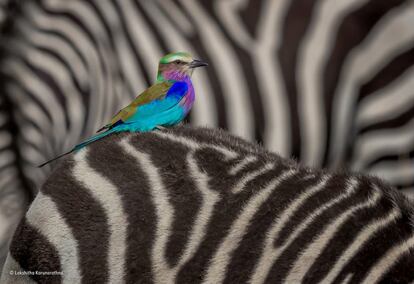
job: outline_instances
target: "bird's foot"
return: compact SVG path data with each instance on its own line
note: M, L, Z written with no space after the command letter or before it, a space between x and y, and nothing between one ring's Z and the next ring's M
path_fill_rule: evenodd
M160 130L162 131L168 129L166 127L160 126L156 126L155 129Z

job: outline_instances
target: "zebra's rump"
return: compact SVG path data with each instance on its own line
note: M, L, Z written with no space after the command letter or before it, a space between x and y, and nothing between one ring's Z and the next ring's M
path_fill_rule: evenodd
M33 271L56 272L55 275L33 275L25 276L40 282L91 283L276 283L280 282L291 283L344 283L407 283L414 280L414 219L413 204L399 192L375 178L350 173L328 172L306 168L222 131L199 128L178 127L173 129L139 134L114 134L85 148L61 163L47 180L15 233L3 274L3 281L17 279L8 271Z

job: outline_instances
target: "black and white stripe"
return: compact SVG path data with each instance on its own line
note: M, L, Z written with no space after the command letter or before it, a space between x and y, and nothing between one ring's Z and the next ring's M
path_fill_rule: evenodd
M414 6L410 0L376 1L360 0L333 2L329 1L209 1L204 3L196 1L71 1L45 0L41 1L22 1L13 21L14 27L8 38L2 72L8 77L4 91L15 104L22 136L18 144L24 163L37 163L69 148L84 137L89 135L138 92L153 82L157 60L162 55L172 50L187 50L211 63L209 69L194 76L198 97L190 119L194 125L219 126L247 139L255 139L286 157L294 156L307 165L335 167L344 166L381 175L397 186L408 187L413 184L413 176L408 168L412 162L412 140L409 135L412 129L413 102L411 93L414 35L412 30ZM21 170L37 185L44 179L44 174L36 172L29 166ZM389 137L402 139L390 144Z
M414 135L414 102L412 93L414 53L414 5L412 1L396 0L294 0L262 1L126 0L99 1L95 0L43 0L31 1L19 0L3 5L5 19L2 28L0 75L2 79L0 109L0 190L15 193L31 200L52 168L39 170L32 167L67 150L96 130L140 91L152 83L155 75L158 58L169 51L186 50L210 63L210 67L194 75L197 99L188 121L197 126L220 127L249 140L255 140L286 157L292 156L305 165L332 168L346 168L380 176L408 194L414 192ZM12 231L13 221L3 231Z
M414 210L413 204L400 193L377 179L359 175L318 171L305 168L221 131L181 127L171 130L142 134L125 134L113 135L79 152L61 164L46 182L16 232L3 273L3 281L11 281L17 276L10 276L9 270L63 271L62 276L30 276L31 280L42 282L53 281L67 283L247 283L378 283L408 283L414 280ZM39 259L44 250L47 257Z

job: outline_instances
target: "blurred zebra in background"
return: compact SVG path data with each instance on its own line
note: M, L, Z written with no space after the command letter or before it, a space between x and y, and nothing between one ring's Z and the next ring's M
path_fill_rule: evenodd
M196 103L189 120L192 124L223 128L246 139L255 140L286 157L292 156L304 164L316 167L348 168L378 175L407 192L414 186L414 31L414 2L399 0L286 0L252 1L242 0L210 1L180 0L135 1L131 0L108 1L23 0L11 2L12 12L2 32L0 120L0 184L2 200L17 199L0 207L3 224L0 233L7 239L15 223L5 212L11 212L18 219L25 209L24 195L29 203L51 168L39 170L33 166L67 150L82 139L90 135L138 93L154 81L157 58L171 51L184 50L211 63L208 69L195 75Z

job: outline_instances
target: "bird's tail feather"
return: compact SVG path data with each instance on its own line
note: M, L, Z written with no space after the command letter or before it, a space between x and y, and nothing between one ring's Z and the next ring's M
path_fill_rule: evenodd
M80 143L74 147L74 150L79 150L84 147L112 133L116 131L113 128L102 133L97 134Z
M104 130L109 130L107 129L111 126L109 125L110 124L106 125L97 130L96 133L102 132Z
M101 133L100 133L91 137L77 145L71 150L52 159L45 162L38 166L40 168L50 163L75 151L79 150L88 145L114 132L116 132L112 129L109 130L105 132Z
M73 149L69 151L56 157L45 162L39 165L38 164L38 168L40 168L56 160L73 152L74 151L76 150L74 149Z

